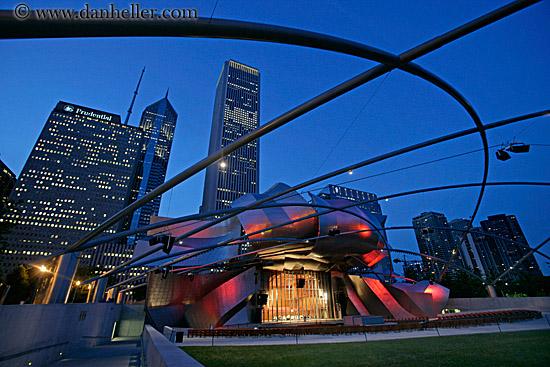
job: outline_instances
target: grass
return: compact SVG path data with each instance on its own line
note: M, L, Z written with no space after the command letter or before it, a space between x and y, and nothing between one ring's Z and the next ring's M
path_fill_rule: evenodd
M312 366L327 367L350 366L410 366L473 366L477 367L488 366L550 366L550 330L536 331L514 332L418 338L357 343L346 343L295 345L259 346L182 347L184 351L206 366L244 366L249 367L260 366L265 367L270 366L301 367Z

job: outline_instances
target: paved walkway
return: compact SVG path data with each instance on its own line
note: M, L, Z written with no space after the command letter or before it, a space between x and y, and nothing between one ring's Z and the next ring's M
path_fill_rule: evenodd
M363 342L368 341L441 336L490 333L507 332L550 329L549 321L550 317L546 315L540 319L528 321L508 323L502 323L484 326L477 326L458 328L444 328L421 330L394 332L385 332L345 335L316 335L290 336L281 337L277 336L269 337L248 337L184 338L184 342L176 345L181 346L233 346L256 345L276 345L299 344L335 343L352 342Z
M475 334L550 329L550 315L544 315L541 319L528 321L462 328L445 328L409 331L344 335L310 335L294 337L239 337L227 338L223 337L211 338L185 338L183 343L176 345L181 346L209 346L213 345L218 346L270 345L301 344L357 342L409 338ZM140 367L140 338L115 338L111 343L81 350L68 355L63 359L49 365L46 367L98 367L102 366L123 367Z
M105 366L114 367L140 367L140 353L141 351L140 338L137 338L115 338L111 343L84 349L68 354L62 359L54 363L48 365L45 367L101 367Z

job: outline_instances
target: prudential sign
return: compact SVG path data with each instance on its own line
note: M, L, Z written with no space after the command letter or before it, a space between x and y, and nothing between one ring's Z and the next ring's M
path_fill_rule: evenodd
M71 105L65 105L63 108L64 111L69 112L73 112L77 114L94 118L100 119L106 121L112 121L112 116L104 113L97 113L92 111L86 110L84 110L78 107L75 107Z

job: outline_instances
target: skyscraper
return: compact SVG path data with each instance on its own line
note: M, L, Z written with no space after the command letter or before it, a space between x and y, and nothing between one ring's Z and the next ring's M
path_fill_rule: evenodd
M7 200L15 185L16 181L16 176L4 163L0 158L0 204Z
M383 215L382 210L377 200L377 195L372 193L362 191L341 186L329 184L324 188L321 191L318 196L321 198L330 200L339 199L344 199L353 202L359 202L369 200L376 200L371 202L355 206L367 214L370 219L370 225L373 225L375 228L384 228L387 216ZM390 257L387 256L379 261L377 263L372 269L376 272L389 275L391 267ZM386 231L382 229L381 232L387 240ZM386 242L387 246L391 248L390 244ZM388 278L385 280L389 281L391 279Z
M480 263L484 270L483 269L482 274L484 272L486 276L490 276L492 272L493 273L497 274L498 270L497 264L495 260L495 256L493 254L496 245L505 241L487 236L483 234L483 229L478 226L471 228L471 232L473 232L468 235L468 239L471 236L479 257L478 261L475 262Z
M60 101L51 113L20 175L10 198L20 202L19 213L8 218L16 224L9 238L7 251L2 258L4 269L8 271L19 264L25 263L60 250L75 242L125 206L128 198L131 179L142 136L141 129L120 124L120 116ZM106 230L105 234L115 233L119 226L115 225ZM83 255L83 263L90 263L90 251Z
M260 75L258 70L235 61L231 60L225 62L217 84L208 155L217 151L259 127ZM242 147L225 157L220 163L209 166L206 171L205 184L201 212L230 208L230 203L246 193L258 193L259 187L259 141L257 140Z
M483 246L477 240L480 235L475 233L468 233L458 250L464 266L473 270L477 269L484 278L488 272L487 264L491 261L485 258L487 256L493 257L490 253L486 253ZM454 219L448 223L449 227L456 230L450 232L454 242L453 247L456 248L460 243L464 235L465 231L470 223L470 221L466 219ZM469 230L473 231L477 229L478 233L481 229L476 227Z
M0 160L0 256L3 252L6 238L8 237L12 226L7 221L6 214L14 209L14 203L8 201L9 196L13 189L16 182L16 175L6 166L2 160Z
M528 246L528 243L516 217L513 215L500 214L498 215L488 216L488 219L480 222L482 229L505 239L513 240ZM499 273L514 265L519 260L530 251L527 247L489 237L489 241L493 242L493 254ZM537 275L542 274L534 256L531 254L516 268L521 272L526 272Z
M149 193L156 188L164 183L177 119L178 115L168 100L168 91L164 98L152 104L145 109L142 115L139 127L143 132L143 140L137 162L136 169L131 189L129 204ZM153 200L135 211L132 216L130 224L130 229L134 229L148 224L152 215L158 215L161 199L160 195ZM128 240L128 244L133 245L136 239L144 236L144 234L136 236L130 236Z
M433 212L425 212L412 219L414 230L420 253L426 254L447 261L451 259L454 243L453 239L448 228L447 220L444 214ZM423 257L423 269L426 275L432 279L436 279L440 276L445 264L441 262L436 262ZM455 257L454 264L461 265L459 257ZM452 274L456 270L451 266L448 271Z
M353 202L369 200L376 200L365 204L357 205L357 207L362 209L366 212L382 216L381 208L378 202L376 194L366 192L341 186L339 186L330 184L323 188L319 194L319 197L323 198L332 199L345 199L349 200Z

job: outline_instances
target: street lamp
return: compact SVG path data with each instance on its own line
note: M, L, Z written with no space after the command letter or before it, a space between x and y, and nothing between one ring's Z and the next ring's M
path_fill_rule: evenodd
M505 150L501 149L496 152L496 156L498 160L505 161L510 159L511 157Z
M497 159L503 161L509 160L511 157L509 153L507 152L518 153L528 153L530 149L530 145L523 143L521 143L513 142L504 147L500 149L496 152Z
M174 244L175 238L171 236L171 233L167 234L163 234L153 237L149 240L149 245L152 246L162 243L163 245L162 251L168 254L170 253Z
M71 303L74 303L75 298L77 291L77 286L78 288L81 284L81 281L79 280L75 282L74 292L73 295Z
M527 145L523 143L511 143L508 147L507 151L508 150L514 153L528 153L530 149L530 145Z
M34 305L34 301L44 273L50 273L50 271L43 265L42 265L37 268L40 270L40 271L38 280L33 294L30 303Z

